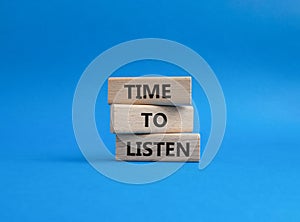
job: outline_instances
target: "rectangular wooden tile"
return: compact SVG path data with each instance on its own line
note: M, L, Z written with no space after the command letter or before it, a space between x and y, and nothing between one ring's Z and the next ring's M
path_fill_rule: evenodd
M111 132L114 133L160 133L183 132L193 132L193 106L166 106L144 105L135 105L113 104L111 107L111 118L110 116Z
M167 105L191 105L191 77L124 77L120 78L108 78L108 104L144 104Z
M178 133L174 134L142 134L138 135L130 134L116 135L116 160L135 161L160 161L189 162L196 162L200 160L200 134L188 133L190 134Z

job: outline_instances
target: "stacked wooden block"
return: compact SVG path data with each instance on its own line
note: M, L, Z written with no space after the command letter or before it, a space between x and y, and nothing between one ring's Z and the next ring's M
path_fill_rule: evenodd
M200 157L200 135L196 133L192 133L193 127L194 110L191 101L191 77L148 77L134 78L128 77L126 78L109 78L108 83L108 103L111 104L111 132L117 134L116 139L116 160L137 161L199 161Z

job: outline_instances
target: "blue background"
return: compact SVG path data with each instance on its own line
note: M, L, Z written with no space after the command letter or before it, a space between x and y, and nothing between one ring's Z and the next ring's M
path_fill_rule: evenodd
M300 5L298 1L259 0L247 1L234 0L226 1L114 1L22 1L0 0L0 88L1 92L0 193L0 221L109 221L132 220L151 221L155 220L182 221L300 221L300 177L300 135ZM182 43L198 52L210 65L215 72L222 86L226 100L228 113L226 134L221 148L211 165L203 171L199 171L197 163L187 164L173 175L159 182L143 185L130 185L113 181L100 174L85 161L77 145L73 134L71 113L73 94L79 79L86 66L103 51L123 41L147 37L165 38ZM166 75L185 74L176 66L150 61L130 64L120 69L114 75L136 75L148 73L156 73ZM114 152L114 136L108 132L109 106L105 103L107 92L105 86L101 91L96 110L99 130L107 146ZM202 145L206 144L210 128L210 116L208 103L200 87L194 84L193 95L200 113Z

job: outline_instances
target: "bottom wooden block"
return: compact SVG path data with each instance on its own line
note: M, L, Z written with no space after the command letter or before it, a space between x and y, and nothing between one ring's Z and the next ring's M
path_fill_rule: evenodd
M116 137L116 160L135 161L163 161L186 162L196 162L200 160L200 134L190 133L174 133L170 134L118 134Z

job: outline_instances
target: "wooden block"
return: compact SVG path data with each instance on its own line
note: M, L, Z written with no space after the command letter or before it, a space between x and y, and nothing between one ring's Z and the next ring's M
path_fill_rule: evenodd
M196 162L200 160L200 134L187 134L178 133L174 134L146 134L138 135L130 134L116 135L116 160L135 161L159 161L192 162Z
M111 118L110 116L111 132L114 133L150 133L191 132L193 131L193 106L166 106L144 105L135 105L113 104L111 107Z
M108 104L143 104L166 105L191 105L191 77L137 77L135 78L131 77L121 78L108 78Z

